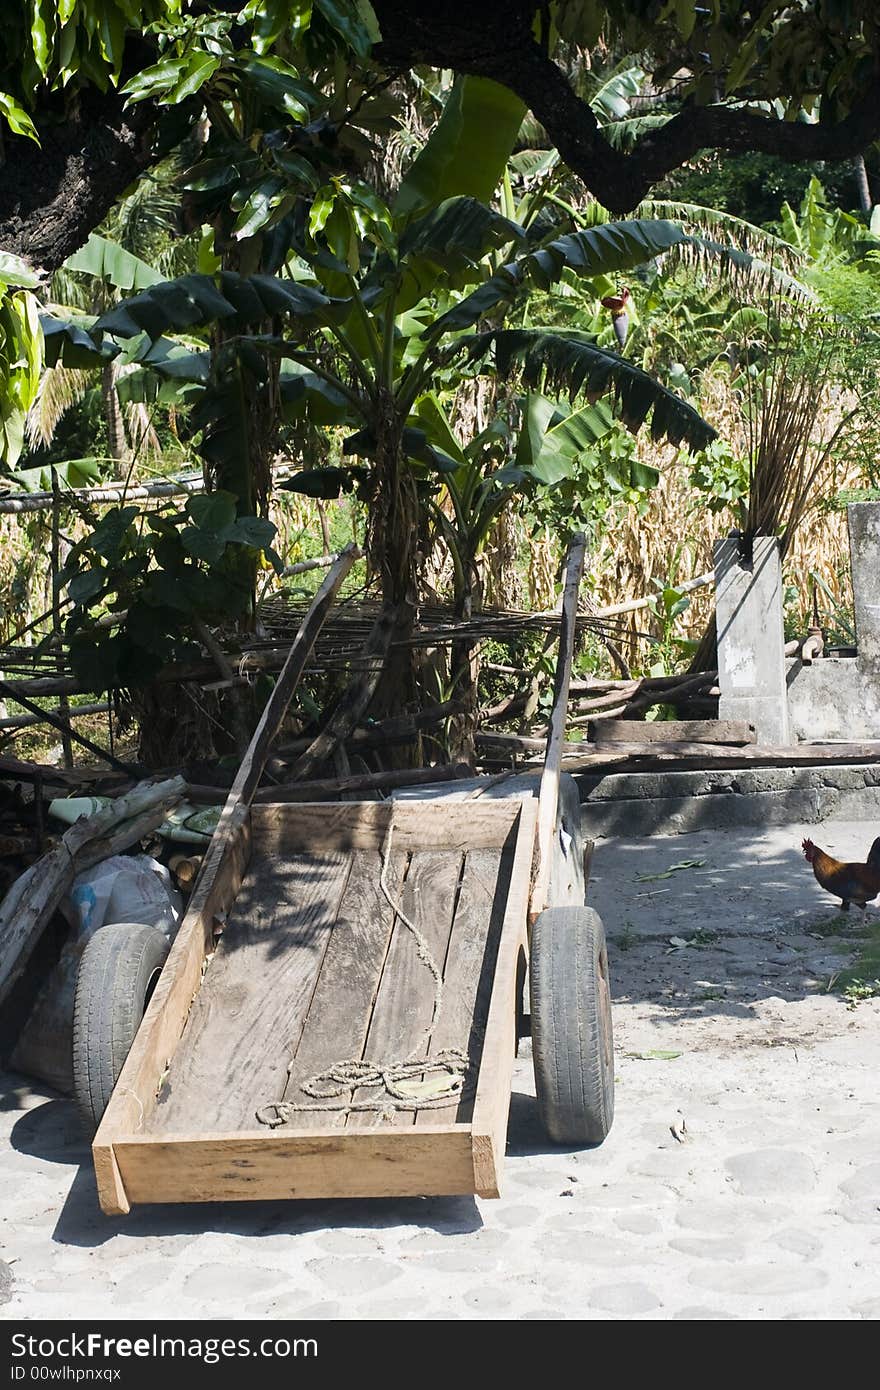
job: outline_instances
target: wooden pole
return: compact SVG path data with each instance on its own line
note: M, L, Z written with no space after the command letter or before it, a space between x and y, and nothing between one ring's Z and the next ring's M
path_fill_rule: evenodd
M60 566L60 494L57 471L53 465L51 472L52 494L51 549L52 626L54 642L57 649L57 661L59 677L64 677L64 663L61 641L60 594L59 572ZM63 763L66 769L73 767L73 756L69 722L69 701L67 695L62 693L59 697L58 715L63 727L61 733Z

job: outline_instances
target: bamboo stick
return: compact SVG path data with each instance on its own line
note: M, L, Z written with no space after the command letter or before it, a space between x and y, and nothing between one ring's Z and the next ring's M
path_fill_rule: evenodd
M66 710L58 709L49 712L60 719L69 719L108 712L111 706L106 702L70 707ZM0 719L0 731L18 730L39 725L49 721L41 715L30 714Z

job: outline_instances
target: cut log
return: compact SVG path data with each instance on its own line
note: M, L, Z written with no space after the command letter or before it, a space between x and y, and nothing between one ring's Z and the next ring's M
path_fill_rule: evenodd
M57 846L28 869L13 885L0 905L0 1003L4 999L24 968L39 937L68 890L76 874L131 846L158 827L168 812L185 794L184 778L177 777L165 782L142 784L93 815L76 821L66 832Z

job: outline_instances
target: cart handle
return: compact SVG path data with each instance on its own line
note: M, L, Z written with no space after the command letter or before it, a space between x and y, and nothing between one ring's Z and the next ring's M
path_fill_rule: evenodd
M554 691L544 763L539 792L536 855L529 912L530 924L547 905L553 842L556 829L563 745L574 650L579 589L586 558L586 538L581 532L572 537L566 557L564 586L561 607L559 643L554 682Z

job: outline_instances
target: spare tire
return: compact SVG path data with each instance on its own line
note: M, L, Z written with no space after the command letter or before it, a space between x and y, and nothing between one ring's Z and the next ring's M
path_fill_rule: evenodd
M101 927L85 946L78 972L74 1005L73 1030L73 1068L74 1094L87 1137L94 1136L169 952L169 943L160 929L142 924L122 923Z

